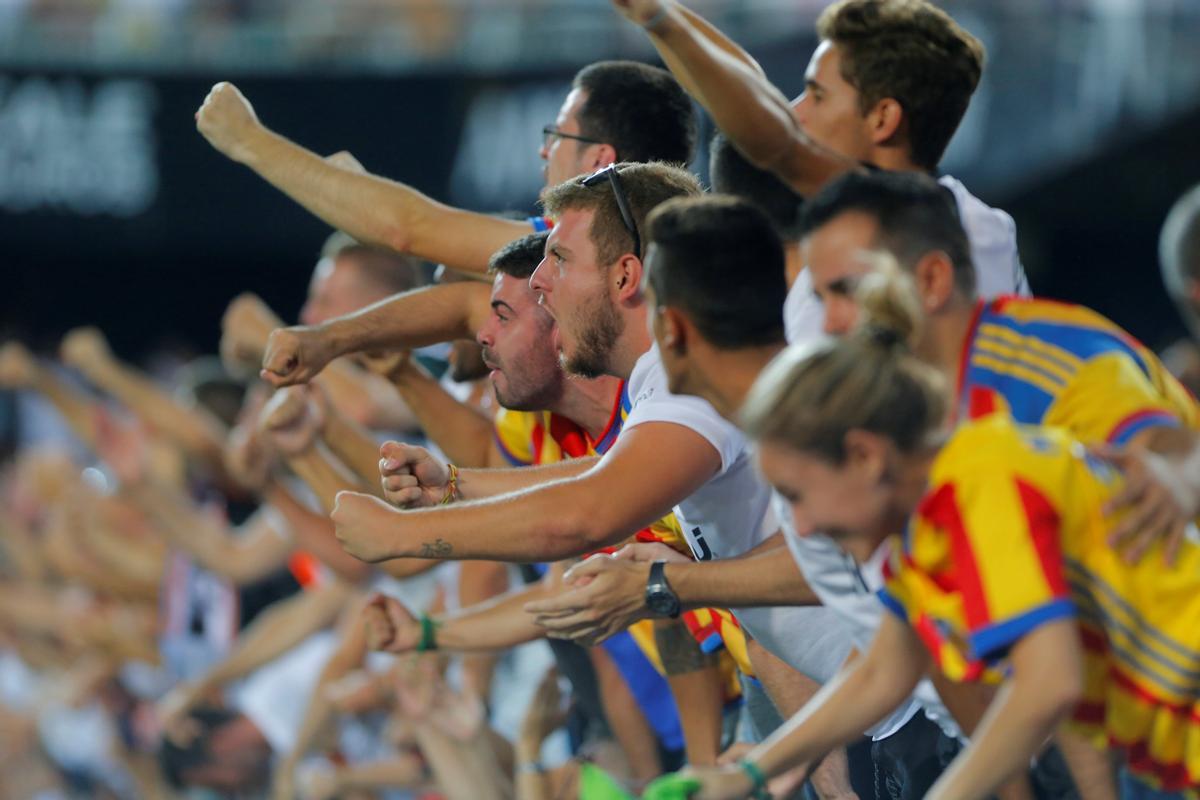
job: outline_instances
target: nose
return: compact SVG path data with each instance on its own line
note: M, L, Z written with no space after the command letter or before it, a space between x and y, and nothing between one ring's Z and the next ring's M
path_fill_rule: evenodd
M809 106L809 98L807 92L802 92L791 104L792 114L797 123L803 128L806 124Z
M812 524L804 513L802 504L798 503L791 503L791 510L793 528L798 536L809 536L815 532L815 526Z
M543 136L539 150L539 155L542 160L549 160L549 153L553 137L549 136Z
M548 259L544 257L530 277L530 288L535 292L546 294L550 294L549 279L548 273L550 269L547 265Z
M491 324L489 320L478 332L475 338L476 342L482 347L490 349L494 341L494 337L491 328Z
M852 301L844 298L833 299L825 302L823 332L828 335L837 336L843 336L849 333L855 321L855 307Z

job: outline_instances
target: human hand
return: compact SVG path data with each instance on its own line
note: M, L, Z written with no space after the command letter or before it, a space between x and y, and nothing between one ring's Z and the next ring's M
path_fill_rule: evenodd
M415 651L421 640L422 633L420 624L404 604L395 598L378 592L372 597L363 610L362 617L367 644L370 649L396 653L403 653Z
M261 366L268 339L272 331L283 324L277 315L254 293L244 292L231 301L222 318L222 335L219 348L222 361L226 368L237 375L250 370L257 371Z
M643 26L662 15L665 9L665 0L613 0L613 6L621 15L638 25Z
M532 699L521 724L520 739L529 746L530 750L535 752L539 750L543 741L566 722L567 713L563 705L557 670L552 666L545 673Z
M409 366L411 359L411 351L406 349L396 350L364 352L355 355L354 360L369 372L387 379L392 379Z
M622 547L612 554L614 559L643 563L659 561L674 563L688 563L692 561L688 556L661 542L633 542Z
M1186 475L1165 456L1142 448L1095 447L1090 451L1112 464L1124 475L1125 486L1105 504L1104 513L1111 517L1120 517L1110 534L1109 541L1112 546L1122 548L1127 561L1134 564L1157 542L1162 540L1167 564L1173 564L1189 526L1200 511L1200 497Z
M60 346L60 356L63 363L78 370L86 375L91 375L93 370L111 364L113 360L113 355L103 334L98 328L89 326L73 329L63 339Z
M0 388L13 389L25 389L30 387L36 382L38 367L32 355L24 345L18 342L13 341L5 344L0 349Z
M387 501L400 508L419 508L439 505L449 489L450 473L448 465L436 458L425 448L389 440L381 446L379 465L383 492Z
M526 604L525 611L534 615L536 623L547 630L549 637L573 640L588 646L597 644L650 614L645 605L645 591L651 565L605 555L595 555L572 567L565 575L563 587L553 596Z
M294 326L273 330L268 338L260 372L262 379L273 386L280 387L308 382L323 370L337 354L326 336L318 326Z
M249 102L232 83L221 82L214 85L195 115L197 129L213 147L231 159L240 163L247 163L252 157L251 149L253 138L264 130Z
M396 557L393 549L388 546L388 539L395 539L402 524L402 514L378 498L368 494L342 490L336 495L335 504L330 516L335 525L335 533L343 548L351 555L365 562L374 563Z
M212 688L202 681L184 681L174 687L155 704L155 711L164 736L179 747L185 747L200 734L200 724L190 717L190 712L208 695L212 692Z
M680 772L664 776L652 782L646 789L642 796L644 800L737 800L749 796L754 787L748 775L740 767L686 768Z
M279 389L262 409L259 422L260 430L267 434L272 445L284 457L298 456L312 448L324 427L325 421L325 411L321 403L316 400L316 394L319 390L306 385L299 385Z

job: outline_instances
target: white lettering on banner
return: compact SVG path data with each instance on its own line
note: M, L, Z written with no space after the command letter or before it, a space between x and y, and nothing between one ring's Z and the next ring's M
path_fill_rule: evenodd
M570 87L564 83L540 84L485 90L473 99L467 112L450 180L450 192L453 203L479 208L503 209L536 196L543 186L542 162L539 156L543 126L552 124Z
M87 216L105 214L117 217L132 217L144 212L155 200L159 183L153 115L157 107L157 92L151 83L138 80L105 80L88 87L76 79L15 78L0 75L0 208L12 212L53 209Z

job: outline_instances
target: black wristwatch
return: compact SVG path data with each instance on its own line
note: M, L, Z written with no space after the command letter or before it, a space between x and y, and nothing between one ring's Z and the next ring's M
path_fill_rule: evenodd
M645 602L648 609L655 615L660 617L677 618L681 611L681 605L678 597L672 589L667 581L664 573L665 561L655 561L651 566L645 592Z

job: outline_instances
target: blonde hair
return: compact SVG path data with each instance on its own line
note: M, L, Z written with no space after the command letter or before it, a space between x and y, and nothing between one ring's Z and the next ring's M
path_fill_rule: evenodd
M755 439L776 441L838 465L845 459L845 435L851 430L864 430L890 438L902 452L910 452L927 444L944 424L948 405L944 380L935 369L920 360L910 351L920 333L921 309L914 287L889 254L871 254L876 268L863 279L856 293L861 315L858 327L846 338L825 340L814 345L789 347L764 370L753 386L741 412L742 428Z

